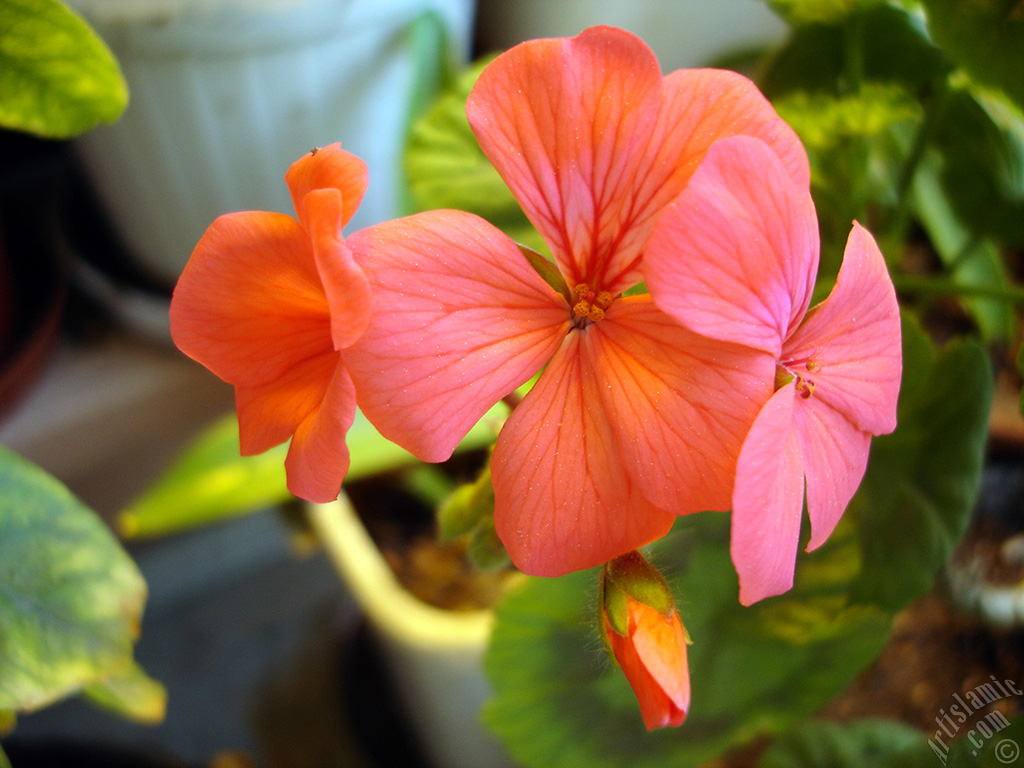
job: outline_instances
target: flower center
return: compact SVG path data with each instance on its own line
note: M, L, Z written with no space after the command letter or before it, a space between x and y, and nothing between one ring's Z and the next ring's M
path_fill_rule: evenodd
M578 324L585 324L586 321L597 322L605 318L605 312L613 301L612 295L606 291L596 291L585 283L580 283L573 288L573 292L576 302L572 308L573 314L579 320Z
M796 383L796 391L801 398L808 399L814 395L816 388L816 382L810 375L819 372L822 368L822 364L813 357L820 352L816 351L813 355L804 358L784 360L777 364L775 387L776 391L795 379Z

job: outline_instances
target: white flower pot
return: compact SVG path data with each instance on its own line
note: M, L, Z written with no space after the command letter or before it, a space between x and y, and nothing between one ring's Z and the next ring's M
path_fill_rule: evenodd
M338 141L369 163L370 187L351 229L392 218L399 212L400 155L414 99L432 88L443 62L446 38L455 64L468 56L474 0L70 0L106 40L119 60L130 88L130 104L119 123L98 129L76 141L78 152L133 257L153 276L173 285L201 234L217 215L237 210L293 211L282 177L290 164L311 148Z
M479 711L491 692L481 664L493 621L492 610L450 611L433 607L412 596L398 581L344 495L335 503L309 506L310 520L339 574L361 606L380 644L403 706L421 744L437 768L503 768L514 765L501 746L480 722Z

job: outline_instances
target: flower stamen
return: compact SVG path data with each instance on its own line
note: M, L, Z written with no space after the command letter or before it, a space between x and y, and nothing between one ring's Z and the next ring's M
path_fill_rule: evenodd
M573 289L573 294L577 300L572 309L574 316L581 321L597 322L605 318L605 312L613 301L613 296L607 291L595 291L586 283L579 283Z

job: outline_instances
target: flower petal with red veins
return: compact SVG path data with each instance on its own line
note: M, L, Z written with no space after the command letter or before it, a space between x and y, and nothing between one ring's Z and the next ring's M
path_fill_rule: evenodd
M828 298L812 310L786 344L786 358L814 358L822 367L812 375L817 385L814 397L828 403L861 429L875 435L888 433L895 429L897 400L902 371L902 354L899 309L894 288L883 257L870 233L856 222L850 235L836 284Z
M857 489L865 473L869 452L870 435L858 429L844 416L816 397L805 400L798 398L794 409L800 435L805 467L808 516L811 522L811 536L806 551L811 551L824 543L835 527Z
M532 575L555 576L601 564L666 534L675 516L651 505L623 469L613 427L601 406L595 380L582 350L581 333L570 333L531 391L510 415L496 443L491 466L495 495L495 522L497 531L515 566Z
M644 269L648 287L659 308L694 331L722 340L753 346L779 356L785 339L807 311L817 269L819 248L816 214L808 190L795 184L771 147L756 138L738 136L715 142L685 190L666 208L655 227L645 252Z
M292 217L274 213L248 212L224 215L213 222L198 243L175 288L170 307L171 334L177 347L226 381L241 386L255 387L274 381L293 365L331 349L329 313L307 233Z
M238 417L241 455L257 455L289 439L304 419L319 408L339 360L339 353L329 350L318 355L299 362L272 381L257 387L236 386L236 406Z
M291 194L294 207L303 226L309 228L304 200L309 192L319 189L339 189L343 205L338 225L339 230L349 222L359 206L368 184L368 174L366 162L342 149L340 143L335 143L306 154L292 165L284 177Z
M307 228L312 241L316 264L331 315L331 332L334 348L339 350L351 346L364 332L370 320L370 285L361 267L357 263L341 232L342 196L336 189L318 189L309 193L304 200L307 213Z
M677 515L706 510L728 510L731 506L735 468L741 445L761 405L770 397L776 364L770 355L753 349L714 340L690 332L656 308L648 295L615 300L604 319L582 331L583 346L595 378L601 406L615 433L624 464L650 503Z
M370 281L373 293L373 318L361 339L344 353L358 391L360 408L383 435L427 462L447 459L466 433L494 404L535 375L555 351L569 327L569 309L562 298L544 282L509 238L479 217L455 211L433 211L382 224L358 232L347 240Z
M350 463L350 459L345 437L354 420L356 405L355 388L343 364L339 362L335 369L320 406L303 420L292 439L285 462L289 491L297 497L316 503L329 503L337 498Z
M797 420L794 416L795 383L791 382L777 391L761 410L745 441L737 464L731 528L730 553L739 577L741 604L749 605L764 598L785 592L792 586L798 547L804 495L804 462Z
M623 30L596 26L573 38L536 40L523 43L498 57L484 69L467 102L467 116L481 146L549 246L570 287L581 282L615 294L629 285L603 282L604 276L620 272L637 258L639 245L634 242L631 251L623 250L621 241L633 223L633 212L645 202L634 199L638 188L637 167L648 149L651 128L657 116L661 97L661 74L655 56L639 38Z

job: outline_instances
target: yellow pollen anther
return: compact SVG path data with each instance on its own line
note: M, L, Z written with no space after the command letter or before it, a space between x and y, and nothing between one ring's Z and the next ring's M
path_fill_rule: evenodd
M585 283L580 283L573 288L573 292L576 297L581 299L586 297L591 291L590 286Z
M602 291L597 294L595 301L596 305L602 309L606 309L611 305L613 298L611 294L607 291Z
M582 300L573 306L573 313L578 317L589 317L591 309L591 305L586 300Z
M591 307L587 316L591 321L596 322L604 319L605 314L603 309L598 306L591 306Z
M811 360L806 365L806 369L810 372L814 372L820 370L821 366L818 362Z

